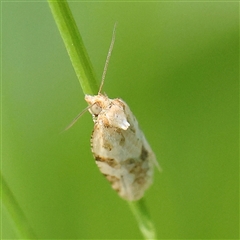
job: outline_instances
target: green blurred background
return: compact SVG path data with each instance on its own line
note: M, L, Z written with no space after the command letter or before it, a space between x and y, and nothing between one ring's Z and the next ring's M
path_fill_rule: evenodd
M153 186L146 192L145 199L157 229L159 239L237 239L239 235L239 164L238 124L239 32L239 3L207 2L178 2L99 3L69 2L98 78L100 82L114 24L118 22L116 40L105 83L104 90L111 98L120 97L128 103L137 118L163 169L162 173L155 172L155 180ZM85 106L84 96L49 8L47 2L2 2L2 60L3 146L2 171L5 178L39 238L46 239L142 239L135 220L126 202L118 197L96 167L90 148L90 137L93 127L93 123L90 114L86 114L68 131L60 133ZM5 208L3 208L2 219L2 238L16 238L14 227Z

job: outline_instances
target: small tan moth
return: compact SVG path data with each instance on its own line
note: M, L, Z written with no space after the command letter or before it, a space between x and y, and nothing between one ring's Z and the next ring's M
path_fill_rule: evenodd
M127 104L122 100L118 98L114 99L109 99L106 95L101 93L102 88L106 73L107 66L110 58L115 38L115 24L113 35L104 70L100 89L98 95L86 95L85 99L89 105L88 110L92 115L94 123L94 128L91 139L91 149L96 161L96 163L102 173L111 184L113 189L117 191L122 198L129 201L135 201L143 197L145 190L152 184L153 178L154 165L160 169L156 158L143 133L140 129L137 121ZM81 113L68 128L82 115Z
M101 94L94 96L86 95L85 100L92 106L89 110L93 117L94 124L94 128L91 140L92 151L98 166L100 170L112 184L112 188L117 191L120 196L125 199L131 201L135 201L139 199L143 196L146 189L151 185L153 176L153 170L154 164L158 166L155 156L146 140L144 135L139 128L138 123L136 119L125 102L120 99L110 99L106 96Z

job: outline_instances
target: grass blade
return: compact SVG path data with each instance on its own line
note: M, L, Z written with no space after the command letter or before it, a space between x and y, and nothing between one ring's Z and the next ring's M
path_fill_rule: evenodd
M11 218L12 221L14 225L18 235L20 239L35 239L37 238L27 219L17 201L0 172L1 180L1 196L2 204L6 209Z
M152 221L149 214L143 198L138 201L132 202L128 202L129 206L135 217L138 223L140 231L146 240L152 240L157 239L156 233L153 222Z
M98 94L98 88L95 79L90 61L85 48L80 34L77 29L76 24L73 18L70 8L65 0L56 0L54 1L48 0L51 10L65 45L78 78L82 87L83 92L86 94ZM145 239L156 239L156 235L154 227L145 205L143 199L135 202L129 202L130 209L131 209L139 225L139 227Z
M89 94L93 95L98 93L98 86L92 66L88 56L87 52L80 34L78 30L70 9L67 2L64 0L57 0L53 1L49 0L48 2L53 16L63 40L71 61L79 81L83 90L84 94Z

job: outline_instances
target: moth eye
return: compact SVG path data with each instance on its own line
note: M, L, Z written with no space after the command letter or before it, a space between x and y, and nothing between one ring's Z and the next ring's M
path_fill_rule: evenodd
M91 107L91 111L94 115L98 115L102 110L102 109L99 105L95 104Z

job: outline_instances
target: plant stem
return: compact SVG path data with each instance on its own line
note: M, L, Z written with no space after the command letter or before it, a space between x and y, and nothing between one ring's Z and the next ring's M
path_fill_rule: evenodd
M95 79L90 61L85 48L80 34L77 29L76 24L72 15L70 8L65 0L56 0L54 1L48 0L51 10L69 55L72 63L81 85L84 93L87 94L97 94L98 88ZM149 215L146 207L143 200L140 200L135 202L129 202L130 209L131 209L139 225L139 227L145 239L156 239L156 235L154 227Z
M3 205L4 206L11 217L11 219L13 222L17 230L17 233L21 239L37 239L36 235L34 233L21 208L16 200L14 196L0 172L1 180L1 197Z
M80 34L78 30L70 9L67 2L64 0L48 0L49 5L58 28L66 48L75 71L81 86L84 94L97 94L98 90L98 87L94 72Z
M157 239L156 233L153 222L152 221L149 214L143 198L138 201L132 202L128 202L129 206L133 213L138 223L140 231L142 232L142 234L146 240L150 240Z

